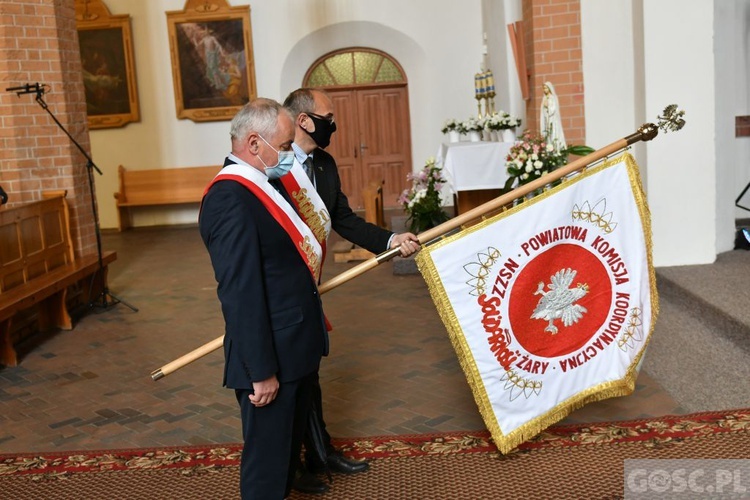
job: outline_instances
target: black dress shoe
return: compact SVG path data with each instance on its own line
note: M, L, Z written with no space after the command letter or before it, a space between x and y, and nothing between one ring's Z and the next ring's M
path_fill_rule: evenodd
M348 458L339 452L335 451L328 454L327 459L327 464L330 471L333 472L347 474L351 474L363 472L369 469L369 465L367 462ZM325 472L324 467L313 463L308 463L307 466L309 471L313 473L320 473Z
M329 486L319 479L311 472L299 470L296 474L292 486L293 489L304 493L313 494L323 494L329 491Z

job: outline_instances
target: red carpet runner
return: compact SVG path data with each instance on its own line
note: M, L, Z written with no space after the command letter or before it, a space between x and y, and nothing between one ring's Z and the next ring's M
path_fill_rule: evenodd
M631 458L750 458L750 409L621 422L552 427L508 455L499 454L485 431L438 435L390 436L337 441L346 455L371 460L371 470L365 474L335 477L329 494L313 498L379 499L404 498L586 498L621 497L623 493L623 459ZM28 499L167 498L237 498L239 444L171 448L41 453L0 455L0 498ZM296 493L290 498L308 498Z

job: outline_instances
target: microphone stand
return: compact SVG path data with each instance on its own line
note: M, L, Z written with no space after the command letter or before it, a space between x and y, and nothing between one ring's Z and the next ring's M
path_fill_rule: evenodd
M120 303L122 303L133 311L138 312L137 308L120 298L110 292L105 277L102 253L101 234L97 207L95 198L93 176L93 169L100 175L102 175L101 171L82 147L73 137L54 115L43 98L44 91L44 86L38 84L34 90L36 94L36 101L50 116L57 125L68 137L86 159L86 164L88 176L88 182L91 199L91 206L95 227L95 232L99 265L98 273L101 277L102 285L101 291L96 299L89 298L89 308L100 307L106 310ZM93 285L96 274L92 275L92 285ZM19 94L27 92L19 92Z

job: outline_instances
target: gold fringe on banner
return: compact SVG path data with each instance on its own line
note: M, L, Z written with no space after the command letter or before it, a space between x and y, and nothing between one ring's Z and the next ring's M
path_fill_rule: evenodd
M480 222L460 232L425 247L416 257L416 263L427 285L440 317L446 328L462 369L466 376L479 411L498 449L503 453L508 453L522 443L532 438L553 424L561 420L575 410L589 403L613 397L629 395L634 391L638 368L651 337L658 312L658 295L652 257L652 242L650 214L642 186L638 165L629 153L623 153L566 180L561 184L543 192L529 200L525 200L508 210ZM643 346L630 365L622 379L605 382L580 392L564 401L549 411L523 424L511 432L504 433L497 420L486 389L465 336L433 260L431 252L535 204L588 177L621 163L625 163L633 195L639 212L646 249L651 299L651 319L650 328Z

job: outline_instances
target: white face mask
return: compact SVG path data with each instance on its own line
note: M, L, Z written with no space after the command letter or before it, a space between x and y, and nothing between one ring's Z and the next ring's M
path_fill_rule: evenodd
M293 151L278 151L266 141L261 135L258 136L272 149L277 152L278 158L277 164L269 167L265 163L260 155L258 157L264 165L265 172L268 178L271 180L277 179L283 176L290 171L293 165L295 156Z

